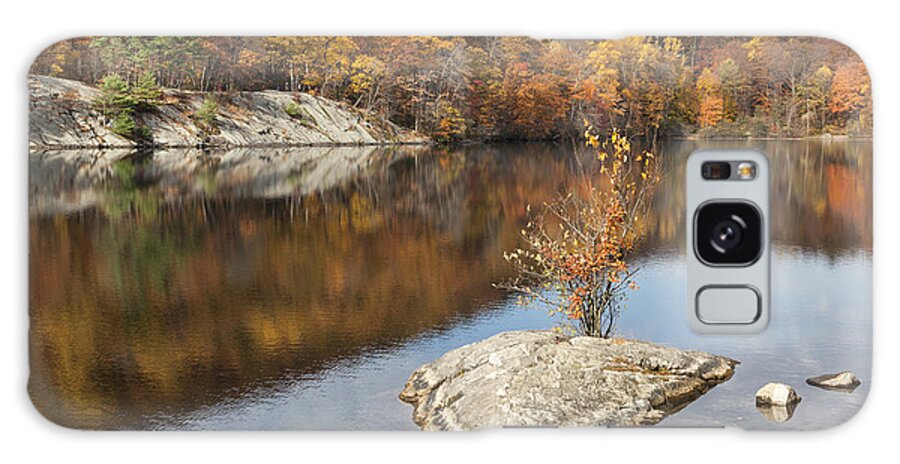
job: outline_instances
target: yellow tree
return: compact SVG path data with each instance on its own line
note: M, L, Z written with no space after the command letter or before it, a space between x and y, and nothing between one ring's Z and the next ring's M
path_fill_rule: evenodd
M596 44L595 49L589 54L588 62L594 69L592 76L582 84L579 93L580 98L588 100L598 109L605 114L605 122L610 123L614 122L617 116L623 115L623 111L619 106L622 100L620 89L621 84L619 76L618 65L621 61L622 54L612 41L603 41Z
M710 68L705 68L697 80L697 89L700 100L700 105L698 117L698 122L701 127L708 127L715 126L724 118L724 103L722 95L722 87L718 77Z
M625 39L599 42L588 56L588 62L594 70L591 83L586 90L592 91L603 107L609 108L607 118L612 126L622 128L626 133L654 137L660 127L667 119L679 93L678 89L689 80L683 54L683 45L678 38L629 37Z
M519 293L521 303L540 302L575 323L575 329L584 335L607 338L613 334L628 291L637 289L635 275L640 269L631 262L632 253L643 236L653 190L659 179L654 155L650 152L633 153L629 141L614 130L609 138L602 143L589 127L586 136L588 145L597 149L601 186L597 187L587 178L584 193L570 193L556 200L544 204L542 209L531 217L522 234L525 245L503 255L516 269L516 277L496 286Z
M351 71L349 93L355 100L354 106L358 105L362 102L366 108L372 108L379 97L382 90L382 86L386 68L386 64L377 58L368 55L362 54L355 58L351 66Z
M440 102L434 116L437 121L433 135L435 139L441 142L449 142L461 137L465 130L465 120L458 109L446 102Z

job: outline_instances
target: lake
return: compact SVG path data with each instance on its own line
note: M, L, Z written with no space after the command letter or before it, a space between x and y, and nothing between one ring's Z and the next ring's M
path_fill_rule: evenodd
M454 147L236 149L230 151L168 150L136 155L113 151L56 151L30 154L30 396L43 415L65 426L97 429L415 429L411 407L396 399L411 371L449 350L507 330L552 328L556 323L543 310L516 307L515 298L491 287L512 273L501 253L518 246L528 204L537 206L578 182L593 155L564 144L537 143ZM658 426L737 426L745 428L825 428L848 420L864 402L871 380L872 297L872 143L851 141L667 141L658 149L666 173L656 193L648 234L635 259L643 269L619 325L618 335L733 357L741 362L731 378ZM771 156L772 307L770 327L761 335L737 337L703 336L692 333L685 319L684 161L693 150L714 147L754 147ZM772 423L754 407L754 392L770 380L792 384L803 398L790 421ZM852 369L864 383L850 394L805 386L806 377Z

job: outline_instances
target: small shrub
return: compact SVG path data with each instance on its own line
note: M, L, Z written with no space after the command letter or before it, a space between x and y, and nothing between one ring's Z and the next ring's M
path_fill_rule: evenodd
M194 118L204 131L210 133L214 132L216 128L216 121L219 111L219 106L215 99L211 96L207 96L204 100L199 110L195 113Z
M284 111L292 118L298 118L302 116L302 109L297 103L292 101L284 106Z
M135 138L136 123L133 117L127 113L121 113L113 117L111 124L111 130L117 134L127 138Z
M563 315L574 323L576 331L584 335L607 338L613 334L628 293L637 289L635 276L639 269L632 258L636 246L643 236L654 188L659 180L659 170L652 152L632 152L629 141L614 130L608 140L601 141L589 128L586 137L589 145L597 149L603 189L594 185L588 176L583 193L570 193L545 204L536 216L529 213L529 221L522 233L524 246L503 255L516 269L515 277L496 286L519 293L521 303L537 301L547 305L553 313Z
M143 125L136 124L133 133L133 138L136 140L152 142L152 134L149 128Z
M286 114L293 119L300 121L302 124L315 125L315 121L312 117L302 106L295 102L292 101L282 107Z

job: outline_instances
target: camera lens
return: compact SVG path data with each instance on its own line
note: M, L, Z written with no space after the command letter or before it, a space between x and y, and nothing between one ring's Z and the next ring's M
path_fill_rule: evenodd
M701 173L703 178L707 180L726 180L730 178L732 173L731 164L727 162L704 162L701 167Z
M741 218L735 217L732 219L728 219L718 222L713 228L710 234L713 246L718 251L724 253L739 246L742 238L742 226L735 219L739 220Z
M712 202L702 205L695 214L694 241L695 251L700 260L709 265L749 265L756 261L762 250L762 220L758 209L750 203L742 202Z

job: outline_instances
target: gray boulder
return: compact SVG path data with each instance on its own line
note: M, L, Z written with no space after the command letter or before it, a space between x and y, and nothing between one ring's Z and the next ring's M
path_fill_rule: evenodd
M481 341L450 351L438 359L417 369L410 377L400 396L400 400L414 405L413 420L425 430L466 430L505 426L631 426L653 424L682 408L714 386L730 378L738 361L697 351L686 351L634 340L563 337L552 331L517 331L502 333Z
M826 374L806 379L807 384L825 389L843 391L854 391L861 383L860 379L852 372L848 371L844 371L836 374Z

